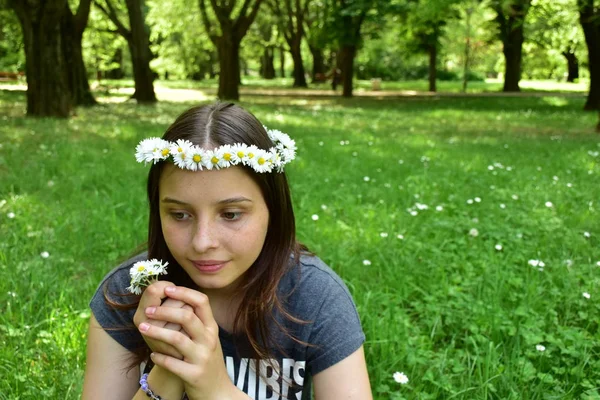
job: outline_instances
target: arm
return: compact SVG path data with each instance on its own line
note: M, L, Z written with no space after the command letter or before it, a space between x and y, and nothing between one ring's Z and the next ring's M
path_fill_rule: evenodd
M342 400L371 400L372 396L363 348L362 345L359 349L341 361L313 376L315 400L337 399Z

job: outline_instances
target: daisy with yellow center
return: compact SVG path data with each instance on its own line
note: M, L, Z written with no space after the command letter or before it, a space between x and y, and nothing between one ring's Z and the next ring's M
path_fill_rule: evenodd
M169 262L163 262L156 259L136 262L130 269L130 279L131 277L130 286L126 289L135 295L141 295L145 287L158 280L158 276L167 274L166 268Z

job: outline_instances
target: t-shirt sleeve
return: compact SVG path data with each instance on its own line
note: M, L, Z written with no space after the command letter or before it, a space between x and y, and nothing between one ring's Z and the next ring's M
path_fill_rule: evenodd
M311 324L311 333L308 341L310 345L307 350L307 366L313 376L341 361L359 349L365 340L365 335L362 329L360 319L351 295L343 281L338 276L321 272L320 284L313 286L314 295L313 300L319 298L321 303Z
M144 345L143 338L132 322L137 307L133 306L140 297L129 294L126 288L129 284L129 266L134 262L126 262L109 273L105 277L97 289L90 302L90 308L101 327L114 339L125 348L130 351L134 351Z

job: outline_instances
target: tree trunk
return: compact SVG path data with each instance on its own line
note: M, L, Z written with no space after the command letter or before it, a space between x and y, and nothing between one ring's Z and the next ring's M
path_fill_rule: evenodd
M42 5L32 1L26 2L18 0L11 0L10 4L17 14L22 29L26 60L27 98L27 115L31 116L68 118L72 108L71 96L68 83L67 69L61 32L61 21L67 4L66 0L47 1Z
M261 60L261 76L266 79L275 79L274 56L274 49L271 45L265 48Z
M157 101L153 86L154 74L150 67L151 53L149 47L149 33L146 28L144 16L142 10L143 0L126 0L130 24L130 28L131 36L128 44L131 55L135 87L135 91L132 97L141 103L153 103Z
M280 51L280 77L284 78L285 76L285 51L282 45L279 49Z
M353 86L354 64L354 60L356 53L356 45L344 45L340 50L342 78L343 88L343 97L353 97Z
M437 44L435 43L428 46L429 62L429 69L428 73L429 85L429 92L436 92L437 67Z
M95 105L96 101L91 92L89 85L86 68L83 60L82 47L82 39L83 33L87 24L87 14L89 14L89 3L87 9L88 11L83 21L77 21L75 16L71 12L67 3L62 23L63 50L65 55L66 62L68 66L67 71L68 84L71 92L71 100L73 105L79 105L88 106ZM84 4L81 1L80 7Z
M506 92L520 92L519 82L521 78L522 50L522 45L524 40L523 27L522 21L518 21L511 17L508 22L509 30L503 44L503 52L505 59L505 77L503 91Z
M306 80L304 67L300 47L300 40L298 40L298 43L293 43L293 46L290 47L290 53L291 53L294 66L293 71L293 79L294 77L293 87L308 87Z
M578 60L575 54L572 50L567 50L561 54L566 58L567 62L568 71L567 82L573 82L579 78L579 65Z
M315 82L318 74L322 76L326 75L326 69L324 59L323 50L314 46L310 45L309 44L309 48L313 58L312 77L312 81Z
M218 97L222 100L239 100L239 91L238 87L240 80L240 67L239 52L240 42L229 37L227 37L225 32L223 32L223 36L218 40L218 51L220 71L219 74L219 82Z
M587 110L600 110L600 25L598 21L598 17L594 11L593 0L578 0L580 19L580 23L582 27L588 51L588 60L590 75L590 89L584 109Z

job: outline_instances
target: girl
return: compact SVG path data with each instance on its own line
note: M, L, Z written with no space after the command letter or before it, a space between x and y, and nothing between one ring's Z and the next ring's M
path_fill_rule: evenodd
M284 133L266 130L253 115L233 104L218 104L189 109L169 127L163 137L144 141L138 147L136 156L139 162L152 162L147 187L150 210L147 252L127 261L109 273L103 280L90 303L93 314L90 320L83 399L190 399L211 400L244 399L311 399L311 386L316 400L372 399L363 349L364 337L354 303L345 285L333 271L296 241L294 216L284 166L295 157L295 143ZM168 264L166 276L148 286L140 296L126 292L131 282L130 269L145 265L146 258Z

